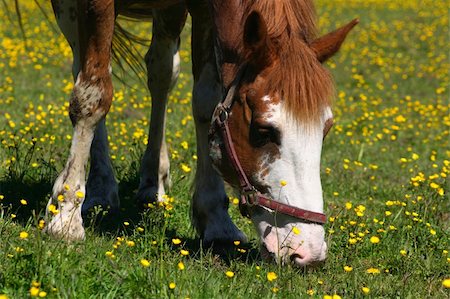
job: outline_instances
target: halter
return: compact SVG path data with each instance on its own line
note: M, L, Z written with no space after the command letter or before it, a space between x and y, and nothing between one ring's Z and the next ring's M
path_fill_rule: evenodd
M223 101L216 106L212 119L210 133L211 137L216 131L220 132L225 148L225 150L239 180L240 190L240 201L239 205L241 214L246 217L250 217L251 209L256 206L266 208L278 213L294 217L295 218L314 223L322 224L326 224L326 215L321 213L314 212L278 202L261 194L250 182L244 171L237 155L235 149L231 136L228 120L235 97L236 89L244 73L244 68L241 68L238 72Z

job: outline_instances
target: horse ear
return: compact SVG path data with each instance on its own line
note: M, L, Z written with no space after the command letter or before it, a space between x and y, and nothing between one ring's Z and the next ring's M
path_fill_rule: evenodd
M244 41L244 45L246 52L246 59L253 65L261 68L271 64L272 58L272 46L268 35L266 23L258 12L254 11L250 13L245 22L244 29L243 37Z
M351 29L359 23L359 19L355 19L350 22L344 26L319 38L318 38L311 43L310 46L316 54L317 57L320 62L324 62L325 61L336 53L339 49L345 39L347 35L351 30Z

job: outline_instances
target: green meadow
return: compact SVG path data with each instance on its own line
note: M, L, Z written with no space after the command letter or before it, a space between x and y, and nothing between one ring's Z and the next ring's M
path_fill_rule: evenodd
M191 112L190 23L186 24L181 46L182 72L170 96L168 109L167 136L173 185L169 191L167 203L138 213L133 199L139 183L138 171L140 159L146 145L151 101L143 74L139 77L131 71L121 71L115 63L116 75L113 105L107 117L110 149L121 200L121 213L113 217L96 208L85 222L87 232L86 241L69 244L43 234L45 208L56 176L63 168L68 154L72 132L68 112L69 98L73 85L71 71L71 50L56 26L48 1L31 1L20 2L25 40L18 24L13 0L4 0L0 7L0 298L46 297L51 298L392 298L450 298L450 210L449 83L449 1L389 0L316 1L320 31L326 33L358 16L360 23L348 37L340 52L326 64L336 82L336 96L333 106L335 124L326 139L322 153L322 182L328 221L325 226L329 257L323 266L306 270L264 262L258 254L259 243L250 221L240 216L234 192L230 189L230 213L235 222L249 237L249 244L237 244L228 257L221 257L202 247L190 223L189 207L196 162L194 121ZM123 21L122 25L145 39L151 39L151 23ZM145 55L146 46L136 45L135 52Z

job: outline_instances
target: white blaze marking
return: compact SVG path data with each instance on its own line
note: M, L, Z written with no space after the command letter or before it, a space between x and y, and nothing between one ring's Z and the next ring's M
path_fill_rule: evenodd
M269 104L265 119L281 131L281 145L279 149L280 156L272 162L269 155L261 157L259 164L264 166L259 173L254 176L256 180L261 180L263 184L270 187L268 196L279 202L315 212L323 213L323 200L320 176L320 163L323 135L323 127L326 120L332 117L331 108L326 108L320 122L308 126L300 123L290 115L283 106L283 102L278 104ZM301 247L302 255L306 255L313 260L323 260L325 256L326 245L324 241L324 230L322 226L303 222L288 216L277 214L275 219L275 214L267 211L253 217L254 223L266 247L280 258L297 252ZM292 229L295 226L302 232L298 235L293 234ZM278 227L265 236L267 229L274 226ZM264 102L271 101L270 97L266 96L262 98ZM280 185L281 180L288 182L284 187ZM277 248L276 253L273 249Z

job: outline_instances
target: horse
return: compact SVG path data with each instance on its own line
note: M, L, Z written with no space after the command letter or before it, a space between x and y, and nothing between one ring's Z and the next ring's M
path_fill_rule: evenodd
M113 98L113 88L111 76L111 48L116 17L120 15L136 18L151 17L153 22L151 44L145 58L152 102L148 144L142 159L139 186L136 198L139 204L164 200L165 189L170 183L169 157L164 136L168 95L178 76L180 69L179 46L181 33L189 13L192 18L192 70L194 82L192 104L197 143L197 165L191 207L192 223L205 246L224 246L235 241L246 241L246 237L232 221L228 213L229 201L224 188L224 180L241 193L240 207L243 214L251 219L260 238L262 257L279 263L306 266L325 260L327 247L324 237L325 216L320 177L320 158L323 140L333 123L331 104L333 93L332 78L322 63L337 52L350 30L358 23L356 19L344 26L321 37L317 35L314 6L311 0L89 0L51 0L57 23L72 49L73 55L72 74L75 82L70 100L69 114L73 127L73 136L66 164L54 183L52 195L47 205L48 222L44 232L69 241L85 239L81 210L99 204L115 209L119 208L118 189L110 161L105 120ZM90 157L90 171L86 181L86 167Z

